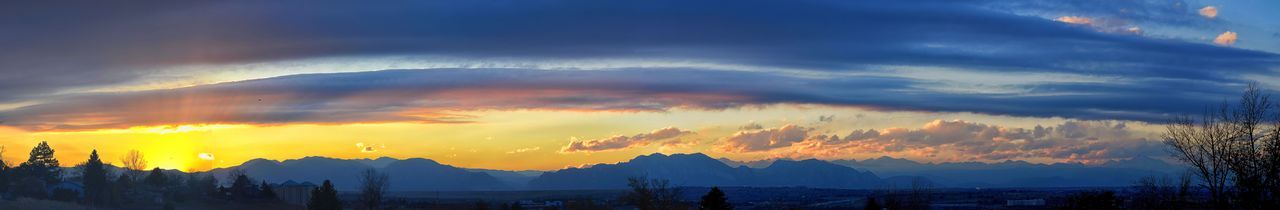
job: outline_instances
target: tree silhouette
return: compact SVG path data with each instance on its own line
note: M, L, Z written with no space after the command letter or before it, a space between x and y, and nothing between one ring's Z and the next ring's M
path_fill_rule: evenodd
M629 192L622 199L631 205L633 205L642 210L650 210L673 209L679 208L679 203L677 197L680 193L680 191L671 186L668 180L656 179L649 179L642 177L633 177L628 179L628 184L633 190Z
M275 193L272 186L263 180L260 186L261 190L261 197L265 198L265 199L273 201L278 199L278 197Z
M9 162L4 161L4 157L5 147L0 146L0 192L8 192L11 178L14 172L10 166Z
M145 183L150 186L158 188L166 186L168 182L168 179L161 168L155 167L157 168L152 169L150 173L145 177Z
M246 198L252 198L255 192L259 191L258 187L253 185L252 180L248 176L244 174L240 174L239 176L236 176L229 190L234 197L243 199Z
M1191 166L1203 185L1210 193L1212 207L1219 209L1271 209L1280 204L1280 110L1280 104L1275 104L1270 101L1270 95L1263 93L1256 83L1251 83L1241 96L1238 103L1234 105L1224 102L1220 105L1211 107L1199 118L1184 116L1176 117L1171 124L1166 125L1166 131L1162 136L1176 158Z
M310 200L307 205L307 210L343 210L342 205L337 196L337 191L329 180L325 180L321 187L314 189Z
M44 140L30 151L29 158L26 162L20 164L19 169L25 176L35 178L43 181L47 184L53 184L61 181L61 170L59 162L54 156L54 151Z
M728 203L725 194L717 187L712 187L710 191L706 195L702 196L700 204L699 209L704 210L729 210L733 209L732 205Z
M91 153L89 158L82 167L85 199L88 204L98 206L105 205L108 198L108 183L104 166L95 149Z
M126 169L126 173L131 178L130 181L136 182L143 177L144 171L147 167L147 162L145 158L141 152L137 150L131 150L125 155L121 157L121 162L122 166Z
M386 191L389 189L389 175L385 173L381 173L374 169L366 169L361 176L361 182L362 186L361 191L361 195L359 199L360 205L365 209L378 209Z

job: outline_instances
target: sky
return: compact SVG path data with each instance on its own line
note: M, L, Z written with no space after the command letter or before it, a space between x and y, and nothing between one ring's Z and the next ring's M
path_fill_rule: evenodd
M46 140L65 166L80 162L95 148L111 163L130 150L140 150L153 167L196 171L237 165L251 159L422 157L461 167L515 170L548 170L624 161L641 154L698 152L738 160L782 158L861 159L888 156L927 162L1006 161L1102 163L1109 160L1168 155L1159 137L1164 121L1237 96L1251 81L1267 91L1280 90L1280 12L1280 2L1264 0L1102 0L726 1L568 1L564 0L486 1L285 1L264 1L11 2L0 8L0 138L5 162L25 161L27 148Z

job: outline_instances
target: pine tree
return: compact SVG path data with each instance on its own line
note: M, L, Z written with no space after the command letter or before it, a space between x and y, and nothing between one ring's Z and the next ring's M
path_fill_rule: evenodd
M728 203L724 193L717 187L713 187L707 194L701 197L701 201L699 209L704 210L729 210L733 209L732 205Z
M2 158L0 158L0 192L7 192L10 182L10 177L15 172L9 167L9 163L5 162ZM0 145L0 156L3 157L4 152L4 147Z
M255 186L253 185L251 179L247 175L241 174L236 177L231 186L230 190L234 197L241 198L248 198L252 197L254 192L260 190Z
M47 184L54 184L61 181L61 170L59 162L54 156L54 151L46 142L42 141L35 147L31 150L29 158L26 162L22 163L19 167L25 176L39 179L43 181Z
M104 165L97 154L96 150L93 150L89 158L83 166L83 173L84 192L86 200L90 205L95 205L100 206L106 204L107 199L108 185Z
M320 188L317 188L313 190L312 196L307 206L308 210L342 210L342 205L337 196L337 191L329 180L325 180Z
M269 200L277 200L278 198L274 191L272 186L263 180L260 186L260 189L262 197Z

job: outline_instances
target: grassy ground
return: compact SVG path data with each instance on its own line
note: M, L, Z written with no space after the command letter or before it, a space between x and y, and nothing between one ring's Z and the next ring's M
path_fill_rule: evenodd
M301 210L306 208L301 206L297 206L280 203L247 203L231 202L213 199L196 199L181 203L177 203L173 206L178 210L220 210L224 209L245 210ZM12 201L0 199L0 210L92 210L93 208L72 203L63 202L48 200L42 200L27 198L19 198ZM155 204L136 204L121 207L118 209L158 210L163 209L163 205Z
M0 199L0 209L4 209L41 210L87 210L91 208L71 203L61 202L49 200L40 200L28 198L19 198L12 201Z

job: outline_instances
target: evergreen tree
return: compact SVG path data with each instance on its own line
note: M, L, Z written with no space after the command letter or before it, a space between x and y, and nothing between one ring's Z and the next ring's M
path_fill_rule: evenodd
M260 186L261 190L261 194L263 198L270 200L277 200L278 198L274 191L272 186L263 180Z
M337 191L329 180L325 180L320 188L317 188L313 190L312 196L307 206L308 210L342 210L342 205L337 196Z
M149 185L155 187L163 187L167 185L168 179L161 168L156 167L151 171L145 179L145 182Z
M108 184L105 168L96 151L97 150L93 150L89 158L83 166L83 173L84 193L86 202L90 204L99 206L105 204L107 200Z
M42 141L35 147L31 151L27 162L22 163L19 167L24 175L27 177L36 178L43 181L47 184L54 184L61 181L61 170L59 162L54 156L54 150L48 146L47 142Z
M9 187L10 181L10 177L14 171L9 167L9 163L5 162L3 158L0 158L0 193L7 192ZM0 145L0 157L3 157L4 151L4 147Z
M699 209L704 210L729 210L733 209L732 205L728 203L724 193L717 187L713 187L706 195L702 196L700 204Z
M258 187L253 185L251 179L247 175L241 174L235 177L235 179L229 189L234 197L241 198L251 198L258 191L259 191Z

